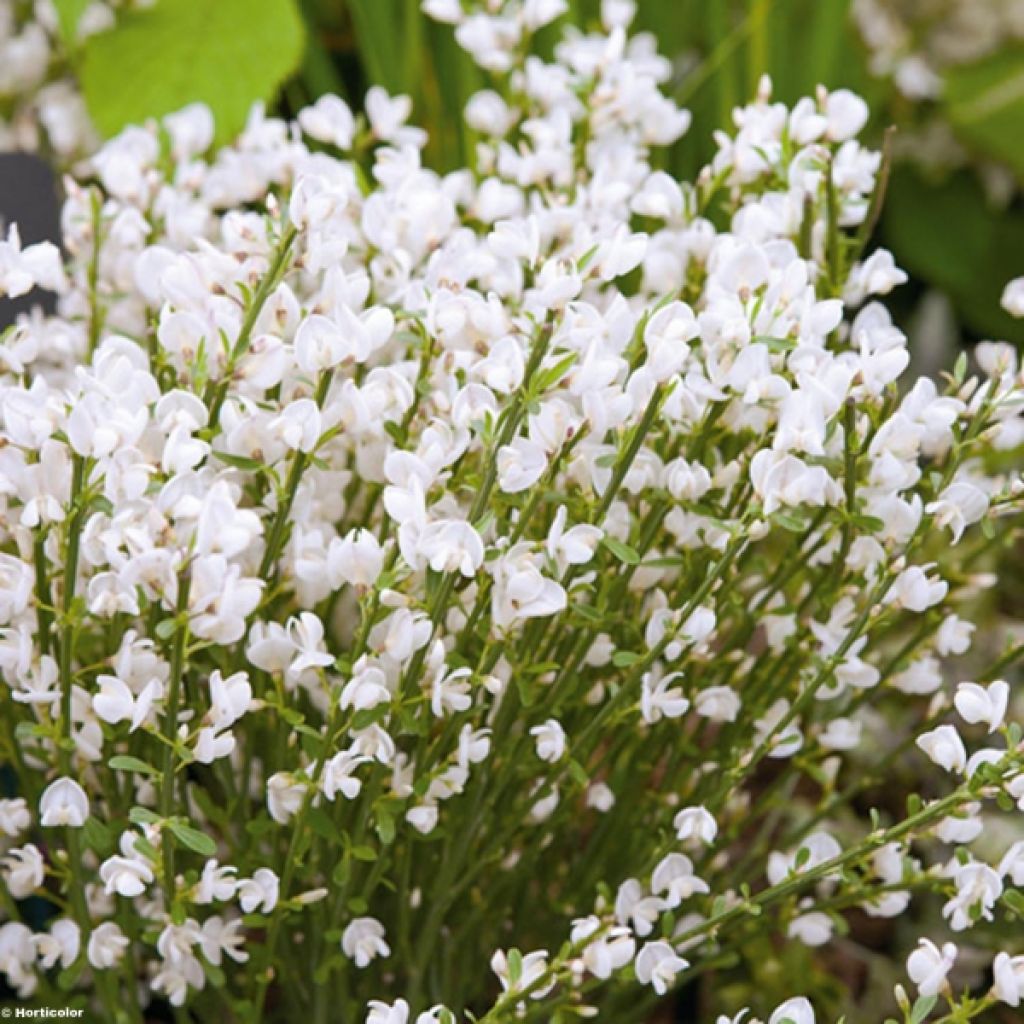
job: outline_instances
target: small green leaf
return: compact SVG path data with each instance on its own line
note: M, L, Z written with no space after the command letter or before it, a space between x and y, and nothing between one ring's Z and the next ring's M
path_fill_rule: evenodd
M795 514L781 511L777 511L771 516L772 520L785 529L791 532L805 532L807 528L807 521Z
M157 863L160 858L160 853L149 841L140 835L137 835L133 841L133 849L144 856L152 863Z
M216 853L216 844L213 839L202 832L190 826L177 821L169 821L168 825L169 829L182 845L199 854L209 857Z
M318 836L332 842L338 840L338 830L331 818L323 808L313 807L308 810L307 818L312 829Z
M913 1006L909 1020L909 1024L922 1024L937 1003L937 996L931 995L919 997Z
M1024 893L1017 889L1006 889L1001 898L1004 906L1018 916L1024 919Z
M378 810L378 816L375 828L378 836L382 844L386 846L390 845L394 842L396 834L396 828L394 818L388 813Z
M586 787L589 783L589 777L585 769L579 762L574 759L570 759L567 766L569 774L578 784L582 788Z
M519 696L520 701L524 707L528 708L533 704L537 696L537 688L535 682L529 674L524 672L517 672L514 679Z
M177 621L172 617L162 619L156 626L154 632L159 639L166 640L170 639L175 634L177 627Z
M158 823L161 819L156 813L146 807L136 806L129 811L129 820L134 824L153 824Z
M612 657L612 662L615 667L629 667L637 663L642 660L641 656L635 652L623 651L616 651Z
M218 460L236 468L251 472L258 472L266 468L266 463L260 460L248 457L220 451L212 452Z
M83 829L83 839L86 846L101 855L105 855L114 847L113 836L109 828L92 815L86 819Z
M520 951L515 948L511 948L507 954L507 960L509 975L510 985L514 987L518 982L522 976L523 961Z
M961 352L956 361L953 374L954 378L958 384L962 384L965 379L968 366L968 357L966 351Z
M108 766L115 771L121 771L132 772L141 774L156 775L161 775L158 769L136 757L128 755L117 755L110 758L108 762Z
M614 538L609 536L602 537L602 545L608 549L612 554L622 562L629 565L637 565L640 561L640 555L633 547Z
M770 351L775 352L790 351L796 347L796 339L770 336L755 336L752 340L753 343L759 343L765 345Z
M571 352L538 374L534 387L535 393L542 394L557 383L565 374L577 359L577 353Z

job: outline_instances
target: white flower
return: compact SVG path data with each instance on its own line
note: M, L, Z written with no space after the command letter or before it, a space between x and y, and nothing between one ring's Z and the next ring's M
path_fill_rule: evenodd
M232 899L235 894L238 884L236 878L237 868L229 865L221 865L214 859L209 859L205 864L195 889L193 898L196 903L207 904L217 901L222 902Z
M521 955L519 975L515 981L512 980L508 959L504 951L496 950L491 959L490 966L500 981L503 992L525 990L541 980L548 971L548 953L544 950L534 951ZM556 983L553 977L548 984L540 984L531 990L530 997L534 999L542 999Z
M317 100L315 104L299 111L297 119L304 132L319 141L331 144L339 149L347 150L351 147L355 130L355 119L348 105L339 97L332 95L324 95Z
M29 828L31 821L31 816L24 798L14 798L0 799L0 831L9 838L14 838Z
M423 803L408 809L405 814L405 820L420 833L426 835L433 831L439 821L439 810L436 803Z
M129 686L116 676L108 675L100 675L96 678L101 690L91 698L93 709L98 717L112 725L126 720L131 723L130 731L133 732L151 717L155 702L163 698L163 683L157 678L150 680L138 696L133 693Z
M694 502L698 500L711 489L712 483L710 474L705 467L696 463L691 464L682 459L677 459L667 465L665 471L665 485L671 495L678 500Z
M797 939L805 945L815 947L823 945L831 940L833 932L833 921L827 914L820 912L808 912L795 917L789 924L787 928L787 936Z
M51 827L66 826L76 828L83 827L89 815L90 808L88 798L82 787L72 779L65 777L56 780L47 787L41 796L39 805L40 823L43 827Z
M787 1000L776 1008L769 1019L769 1024L783 1024L783 1022L790 1022L790 1024L815 1024L815 1013L809 1001L804 997L794 997Z
M884 598L888 602L895 603L912 612L922 612L942 601L948 590L948 584L941 580L935 580L928 577L927 572L928 567L910 566L898 575Z
M686 855L674 852L665 856L655 868L651 878L652 891L657 894L665 893L665 902L668 908L673 909L683 901L697 894L707 894L710 890L707 883L695 875L692 862Z
M362 782L352 774L360 764L367 762L370 758L347 751L341 751L327 761L321 781L321 787L325 797L331 802L339 792L345 799L354 800L362 788Z
M404 999L398 999L391 1005L378 1000L371 1000L368 1004L368 1013L364 1024L407 1024L409 1017L409 1005Z
M837 502L841 493L836 483L822 466L809 466L793 455L770 450L762 450L754 456L750 464L750 477L756 493L762 499L765 514L769 515L781 507L794 507L802 505L820 506Z
M96 970L108 970L118 965L130 945L130 941L115 922L107 921L95 927L90 934L87 946L87 956L89 964Z
M1001 305L1009 314L1015 317L1024 317L1024 277L1018 277L1008 282L1004 288L1001 298Z
M217 967L221 965L224 954L237 963L246 963L250 956L242 947L245 941L242 921L238 919L227 921L215 914L203 922L199 941L204 957Z
M373 959L379 957L387 958L390 954L390 948L384 940L384 929L380 922L371 917L361 917L353 920L346 926L341 939L341 947L346 957L352 960L358 968L366 968Z
M676 975L689 967L689 962L678 956L667 942L658 941L646 943L637 956L635 966L637 979L643 984L650 984L659 995L663 995L675 983Z
M364 362L389 339L394 329L394 315L385 307L374 307L358 315L344 305L336 310L337 321L315 313L302 322L295 339L295 355L298 366L306 373L313 374L336 367L344 361Z
M567 510L564 505L559 507L547 536L546 547L549 556L562 568L568 565L584 565L592 560L597 546L603 536L603 531L598 527L586 524L579 524L566 530Z
M681 678L681 673L676 672L660 678L653 672L646 672L642 678L641 693L641 711L644 721L649 724L657 723L663 716L672 719L682 716L689 709L690 703L680 688L671 686L673 681Z
M213 728L207 727L198 731L193 748L193 754L197 762L204 764L211 764L218 759L229 757L235 748L235 737L229 732L219 733Z
M66 282L60 253L56 246L49 242L30 245L22 249L17 225L10 224L6 240L0 240L0 294L14 298L24 295L37 285L53 291L60 291L65 288Z
M268 914L272 912L277 903L279 894L279 878L270 868L258 868L251 878L239 881L236 889L239 905L246 914L257 912Z
M322 432L322 420L320 410L315 401L306 397L290 403L284 408L280 416L274 418L268 425L268 429L274 433L287 448L307 453L313 452Z
M1004 888L999 874L988 865L977 862L971 862L957 867L953 874L957 892L943 907L943 916L947 917L953 930L960 931L972 926L977 919L992 920L992 908Z
M943 656L964 654L970 647L972 635L976 629L975 625L962 619L953 613L944 619L936 635L936 652Z
M511 443L500 448L497 455L498 479L501 490L507 493L517 493L528 489L539 480L547 467L547 456L541 445L524 437L517 437Z
M985 687L973 682L962 682L958 685L954 701L957 710L962 718L970 724L985 723L990 734L995 731L1003 724L1009 700L1009 685L1004 681L998 680Z
M681 842L694 842L706 845L713 843L716 837L718 829L717 824L712 814L702 806L682 808L674 817L673 824L677 838Z
M14 899L25 899L43 884L45 876L45 862L38 848L31 843L19 848L12 848L4 857L0 858L0 867L6 887Z
M192 947L200 942L200 927L197 921L191 918L187 918L179 924L173 922L166 924L157 939L157 948L164 960L178 966L192 957Z
M267 799L268 809L272 819L280 824L286 824L298 811L302 805L305 795L305 786L286 772L277 772L267 780Z
M33 937L41 966L47 970L52 968L59 962L62 968L68 968L77 960L81 946L81 931L77 923L68 918L58 918L49 925L49 933L38 933Z
M819 831L809 834L792 853L784 854L778 851L772 852L768 858L766 874L770 884L777 885L791 875L807 872L839 857L842 849L837 841L827 833Z
M940 526L948 526L952 535L952 543L958 543L966 527L980 520L988 510L989 500L985 492L973 484L963 481L958 482L954 481L940 493L937 500L925 506L925 511L935 517L936 524Z
M343 583L347 583L353 586L367 588L373 586L382 572L384 561L384 555L379 542L368 529L353 529L343 538L334 538L330 544L327 557L328 573L335 589Z
M802 747L804 740L797 721L791 721L780 729L779 727L791 712L789 702L784 698L779 698L762 717L755 722L755 731L759 745L768 741L771 745L771 751L768 756L777 759L789 758Z
M628 879L619 886L615 902L615 915L620 924L631 925L637 935L643 937L650 934L661 913L666 907L666 903L655 896L645 896L641 884L635 879Z
M465 667L448 672L445 664L441 662L433 677L431 689L431 710L436 717L443 718L449 714L465 712L472 706L472 698L468 680L471 675L471 670Z
M182 1007L187 999L189 988L201 989L205 986L206 976L202 965L197 958L190 956L182 960L167 965L154 976L151 983L154 991L165 994L172 1007Z
M925 997L938 995L946 984L946 978L956 959L957 947L952 943L946 942L940 949L929 939L923 938L918 940L918 947L907 959L907 972L910 978L917 986L920 995Z
M1020 955L1012 957L1004 952L996 955L993 964L993 971L994 979L993 992L998 1000L1012 1007L1018 1007L1024 997L1024 956Z
M918 736L916 744L931 760L948 772L964 773L967 760L966 750L960 737L953 725L944 725Z
M609 978L614 971L624 966L632 960L635 952L635 941L627 927L617 927L607 928L599 935L594 935L603 928L600 919L594 916L575 920L570 935L570 940L573 945L580 945L586 942L581 954L584 966L596 977L603 980ZM591 936L596 936L588 942Z
M826 129L828 137L835 142L844 142L857 136L861 131L868 120L869 112L868 106L862 98L846 89L838 89L828 93L824 106L824 113L826 120Z
M127 898L139 896L145 891L146 887L154 881L154 874L149 864L137 857L128 857L114 854L100 865L100 877L108 894L117 894Z
M524 546L518 545L501 558L496 560L492 569L494 584L492 591L492 617L496 626L503 629L519 619L550 616L560 611L566 606L566 593L560 584L544 576Z
M214 670L209 679L210 701L211 705L208 716L216 729L220 730L228 728L240 719L252 706L252 688L247 675L244 671L234 672L225 679L219 670Z
M702 689L695 695L694 702L695 709L698 714L714 721L725 722L735 721L741 707L741 700L738 694L731 688L727 686L714 686Z
M11 921L0 926L0 968L6 976L7 983L21 999L26 999L33 993L38 983L35 971L35 947L31 930L20 922Z
M851 305L858 305L870 296L881 296L889 294L893 289L907 281L907 274L896 266L891 251L878 247L865 261L854 266L848 279L844 293L844 299Z
M1001 859L998 868L999 874L1010 878L1015 886L1024 886L1024 840L1019 840L1011 845Z
M534 738L537 756L542 760L552 764L564 756L566 748L566 736L559 722L554 719L549 719L542 724L532 727L529 731Z
M435 572L448 572L459 571L463 576L472 577L484 562L484 545L478 533L469 523L462 520L438 520L429 524L421 531L418 542L419 552Z
M312 612L303 612L296 618L290 619L287 624L288 636L296 651L296 655L288 666L288 675L295 680L301 677L304 672L319 670L333 664L334 658L323 649L324 628L320 619Z
M369 663L365 657L359 660L354 667L353 677L343 688L340 699L340 706L344 709L367 710L380 704L389 702L392 696L387 684L387 677L382 669Z

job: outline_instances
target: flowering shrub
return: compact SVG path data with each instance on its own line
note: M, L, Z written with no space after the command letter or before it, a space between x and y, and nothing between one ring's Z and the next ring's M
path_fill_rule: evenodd
M905 382L906 341L877 300L904 279L886 251L863 251L882 196L882 160L856 141L868 111L854 94L824 91L786 111L764 86L693 185L656 170L657 150L685 133L689 118L658 90L669 69L644 37L627 38L628 5L606 4L604 33L565 35L546 64L527 45L560 5L530 2L495 16L431 2L495 81L465 112L478 141L476 166L442 177L423 167L407 100L371 90L362 116L328 96L287 124L255 112L235 145L212 152L210 112L197 106L109 141L69 192L63 216L67 269L52 246L0 246L0 288L18 294L38 282L60 291L60 316L24 319L2 339L2 747L13 785L2 803L0 969L21 999L87 1004L108 1020L140 1020L162 1001L197 1020L355 1020L384 1024L530 1019L644 1021L660 997L715 973L705 1012L804 1024L850 1009L817 955L777 992L763 961L838 942L860 916L907 921L905 1018L965 1021L1023 998L1024 752L1008 682L1021 651L985 598L1021 510L1022 379L1011 347L988 342L941 381ZM956 941L982 953L993 974L952 989Z

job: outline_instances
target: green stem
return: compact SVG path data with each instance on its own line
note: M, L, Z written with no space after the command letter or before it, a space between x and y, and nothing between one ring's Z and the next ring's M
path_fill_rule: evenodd
M164 720L164 744L161 785L159 801L160 814L165 819L171 817L174 809L175 767L175 748L177 741L177 726L183 680L185 652L189 635L188 609L191 575L186 566L179 579L176 609L176 630L171 660L168 699ZM168 911L175 900L175 860L174 839L169 830L164 829L161 840L163 859L165 903Z

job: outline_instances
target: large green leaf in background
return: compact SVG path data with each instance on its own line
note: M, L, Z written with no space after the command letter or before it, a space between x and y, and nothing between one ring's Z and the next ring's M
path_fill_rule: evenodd
M995 208L986 197L975 173L964 170L939 183L927 182L908 165L900 165L893 174L883 216L883 241L893 250L898 264L916 277L947 293L962 320L978 336L1024 342L1022 323L1002 311L999 299L1008 279L1024 274L1024 213L1017 209L1005 210Z
M85 47L79 75L89 111L100 132L109 137L128 124L163 115L194 101L206 102L215 114L218 141L230 140L242 128L253 101L272 100L283 82L298 65L303 51L303 26L293 0L160 0L152 8L125 13L114 30L89 38Z
M990 158L1004 162L1020 177L1024 176L1024 47L1012 46L975 64L952 69L946 77L946 102L950 121L958 137L970 148Z

